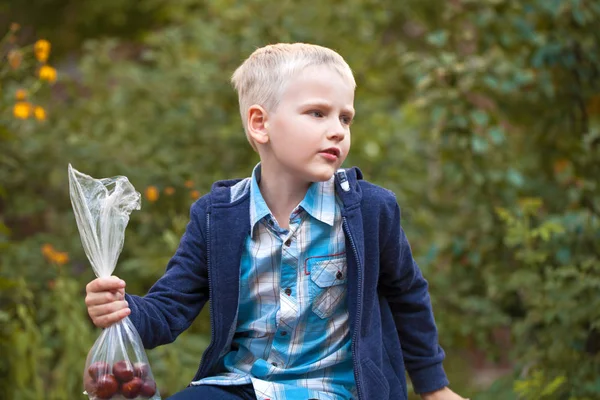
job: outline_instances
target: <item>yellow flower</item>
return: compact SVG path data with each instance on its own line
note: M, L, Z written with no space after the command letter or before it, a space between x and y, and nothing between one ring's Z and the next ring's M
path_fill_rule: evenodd
M47 243L41 247L41 251L44 256L45 257L49 259L53 258L53 256L55 253L55 251L52 245Z
M169 186L164 189L165 194L168 196L170 196L174 194L175 193L175 189L173 187Z
M53 82L56 80L57 74L56 70L52 67L45 65L41 67L39 71L39 75L40 79L45 80L49 82Z
M51 244L46 243L41 247L41 251L45 258L49 261L57 264L62 265L66 264L69 260L69 256L67 252L57 252Z
M148 200L148 201L153 202L157 201L159 197L159 190L154 186L150 186L146 188L145 195Z
M53 259L52 261L59 265L63 265L67 263L69 261L69 257L68 253L64 252L56 252L53 257Z
M36 106L34 109L34 115L37 120L42 121L46 119L47 115L45 109L39 106Z
M41 62L46 62L49 56L50 52L51 46L50 42L47 41L42 39L37 41L34 46L34 52L37 59Z
M195 200L199 198L200 196L200 192L198 190L194 190L190 192L190 197Z
M18 102L14 105L13 110L13 114L16 118L21 119L27 119L31 115L32 107L30 103L24 102Z
M10 65L12 69L16 69L21 65L22 59L22 55L20 51L16 50L10 50L7 56L9 64Z
M194 184L192 180L186 180L184 184L186 188L192 188Z
M23 89L18 89L15 94L15 96L16 100L20 101L24 101L26 99L27 95L27 91Z

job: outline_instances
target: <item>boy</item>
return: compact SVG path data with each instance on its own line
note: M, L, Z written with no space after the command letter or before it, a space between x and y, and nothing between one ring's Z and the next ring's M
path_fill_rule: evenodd
M190 386L170 398L175 399L258 399L262 400L351 399L406 399L405 364L416 391L425 399L457 400L462 398L451 391L441 364L445 354L437 343L437 334L425 281L411 255L410 247L400 224L400 211L393 193L363 181L359 169L339 169L349 151L355 84L351 69L337 52L318 46L298 43L270 45L257 50L235 71L232 80L238 93L243 125L249 141L261 158L249 179L215 182L211 192L191 206L191 219L177 251L169 263L165 273L144 297L124 295L125 283L116 277L94 280L86 287L88 312L96 325L104 328L129 314L147 349L171 342L190 325L209 298L212 331L211 343Z

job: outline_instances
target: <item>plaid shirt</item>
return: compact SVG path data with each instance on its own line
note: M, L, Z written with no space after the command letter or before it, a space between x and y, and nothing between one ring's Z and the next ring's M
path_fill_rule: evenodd
M289 230L281 228L268 208L259 190L260 165L255 168L249 185L246 179L231 189L238 199L250 190L250 203L251 233L246 240L240 267L240 288L237 326L230 351L222 360L222 373L193 383L196 384L238 385L252 383L258 400L304 400L309 399L346 400L356 396L346 298L346 268L345 239L339 205L336 200L333 176L329 181L313 183L302 201L290 215Z

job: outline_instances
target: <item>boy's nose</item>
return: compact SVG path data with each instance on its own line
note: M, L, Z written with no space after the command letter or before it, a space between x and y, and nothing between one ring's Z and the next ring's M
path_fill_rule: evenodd
M343 140L345 136L345 132L341 131L333 131L328 134L328 139L330 140L337 141L341 141Z
M331 140L342 141L347 133L347 129L339 120L337 123L333 123L332 126L330 126L328 135L326 136Z

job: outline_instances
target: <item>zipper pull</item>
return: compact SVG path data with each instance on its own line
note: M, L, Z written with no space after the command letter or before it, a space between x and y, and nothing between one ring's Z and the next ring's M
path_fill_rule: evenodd
M347 192L350 191L350 188L345 169L339 169L335 172L340 182L341 187L343 191Z

